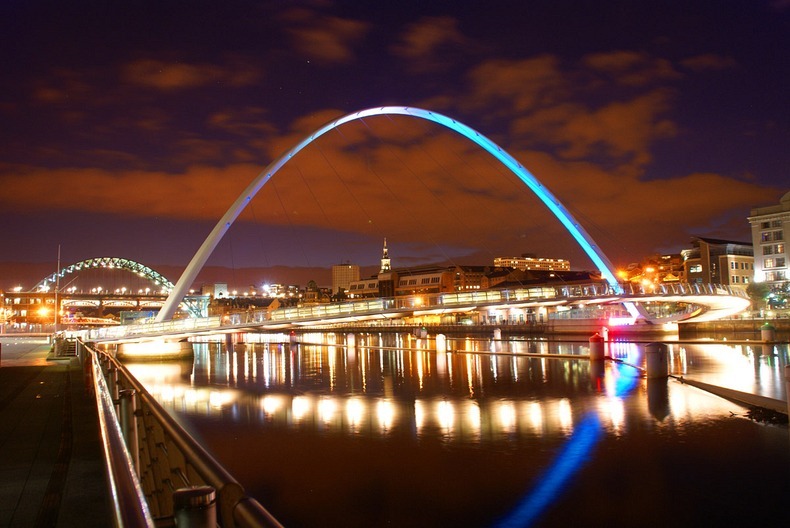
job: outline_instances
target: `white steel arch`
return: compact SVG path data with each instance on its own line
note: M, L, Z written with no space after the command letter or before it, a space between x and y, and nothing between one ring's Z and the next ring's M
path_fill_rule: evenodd
M622 291L611 263L587 232L553 194L540 183L538 179L502 148L485 136L464 124L444 115L427 110L410 107L385 106L363 110L349 114L326 124L305 138L290 150L270 164L251 182L216 225L199 249L183 273L157 316L155 321L164 321L172 318L179 304L188 291L195 278L221 239L241 212L257 193L283 165L314 140L333 129L353 120L382 115L404 115L428 120L446 127L473 141L492 155L525 183L559 220L590 258L607 282L618 292Z

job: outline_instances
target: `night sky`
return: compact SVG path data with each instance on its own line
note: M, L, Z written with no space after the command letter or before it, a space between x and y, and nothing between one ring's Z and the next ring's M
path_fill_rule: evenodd
M447 114L488 136L517 158L569 208L617 266L657 252L679 252L694 235L750 241L748 217L751 207L776 204L790 186L790 0L582 1L217 2L183 1L131 2L5 0L0 5L0 221L0 289L42 277L10 276L13 263L54 266L60 245L63 265L98 256L118 256L170 271L185 266L223 212L264 167L327 121L357 110L387 105L414 106ZM329 286L329 274L316 269L347 261L375 267L386 236L394 267L436 262L490 264L493 257L526 254L569 259L576 270L594 268L552 215L522 184L473 144L436 125L407 117L376 117L350 123L327 134L292 159L256 197L219 246L208 264L233 269L286 266L304 268L291 276L285 268L262 273L261 281L292 282L312 273L318 282Z

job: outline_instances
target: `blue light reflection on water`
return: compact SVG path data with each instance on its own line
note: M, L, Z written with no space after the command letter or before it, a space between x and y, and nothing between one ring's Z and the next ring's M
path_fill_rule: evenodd
M638 370L627 365L642 365L642 345L609 342L610 354L617 359L594 366L587 362L582 343L525 340L502 343L503 352L490 353L486 340L454 339L447 353L433 353L430 341L385 335L359 334L354 348L337 346L344 337L328 335L324 346L265 343L234 346L230 351L220 344L196 344L194 365L137 365L134 374L170 410L181 416L240 481L294 526L327 526L325 518L366 508L370 493L388 502L354 524L343 516L344 526L398 525L409 526L490 526L531 507L520 523L575 523L582 511L589 522L591 510L564 507L584 503L598 505L600 482L623 482L646 450L667 460L690 457L682 478L664 472L667 464L655 464L639 472L639 479L672 482L671 494L695 492L687 483L687 475L703 475L707 482L722 479L752 480L755 452L770 458L771 479L784 483L781 462L788 460L784 444L779 453L768 443L778 432L733 416L738 408L709 394L671 380L652 383L640 380ZM742 382L771 388L787 362L787 356L752 353L741 346L671 347L671 373L707 381L746 379ZM526 358L521 352L576 353L581 359ZM596 524L631 518L629 511L605 511ZM706 464L713 448L729 464L718 476L719 463ZM322 494L311 493L315 483L334 483L341 477L345 485L325 488ZM695 509L701 499L685 510L686 527L696 525ZM665 526L666 518L654 514L646 525ZM273 500L265 494L274 488L289 501ZM743 450L744 433L756 450ZM638 500L630 500L632 511L644 507ZM705 503L699 510L709 515L712 505ZM290 504L293 497L304 495L304 502ZM480 486L454 486L458 482L474 482ZM366 492L362 500L354 492L355 486ZM763 463L760 478L769 473Z
M591 457L594 449L603 433L603 427L596 412L588 412L575 429L573 433L546 471L536 479L537 485L516 507L510 514L496 526L503 528L510 528L531 526L551 504L559 497L566 485ZM637 385L638 377L636 369L619 363L616 367L614 398L624 398Z
M498 526L502 528L511 528L528 526L538 519L548 506L554 502L566 484L578 471L588 459L602 433L602 428L597 415L591 412L585 416L546 472L537 478L538 484Z

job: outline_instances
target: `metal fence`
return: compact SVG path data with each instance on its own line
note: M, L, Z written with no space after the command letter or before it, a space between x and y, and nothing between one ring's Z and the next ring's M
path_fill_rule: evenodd
M621 291L606 283L599 283L528 287L515 289L423 294L402 297L353 300L347 302L251 311L204 318L190 318L150 324L134 324L92 329L82 333L87 340L108 340L150 335L207 333L218 329L256 325L275 329L283 325L314 321L332 322L355 317L392 315L401 312L418 314L425 311L438 309L447 310L472 306L479 307L508 304L562 301L577 301L608 298L622 302L640 302L640 298L697 296L708 297L726 296L748 298L744 289L727 285L687 283L636 284L628 283L620 285Z
M280 523L259 503L245 493L241 485L201 446L181 427L128 371L122 364L109 354L99 350L87 343L78 341L77 354L81 359L86 375L90 376L96 398L110 490L114 508L114 521L116 526L173 526L175 516L183 506L178 501L179 494L189 490L211 490L216 493L216 522L221 527L281 527ZM205 524L186 524L191 527Z

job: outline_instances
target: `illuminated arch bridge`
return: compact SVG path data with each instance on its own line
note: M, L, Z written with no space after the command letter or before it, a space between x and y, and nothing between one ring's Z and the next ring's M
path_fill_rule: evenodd
M172 282L156 271L140 263L127 259L115 257L100 257L85 260L72 264L61 269L51 275L44 278L34 287L32 291L48 291L62 279L69 275L85 270L96 269L115 269L128 271L148 280L168 293L173 290L174 286Z
M248 185L215 226L184 271L156 318L159 323L172 318L197 275L221 239L242 211L262 187L292 158L316 139L330 131L351 121L380 116L398 115L430 121L447 128L479 146L520 179L543 203L582 248L616 293L623 292L618 282L613 265L589 234L558 199L524 166L501 147L479 132L453 118L428 110L410 107L385 106L358 111L336 119L319 128L269 165ZM643 314L632 303L625 306L635 317Z

